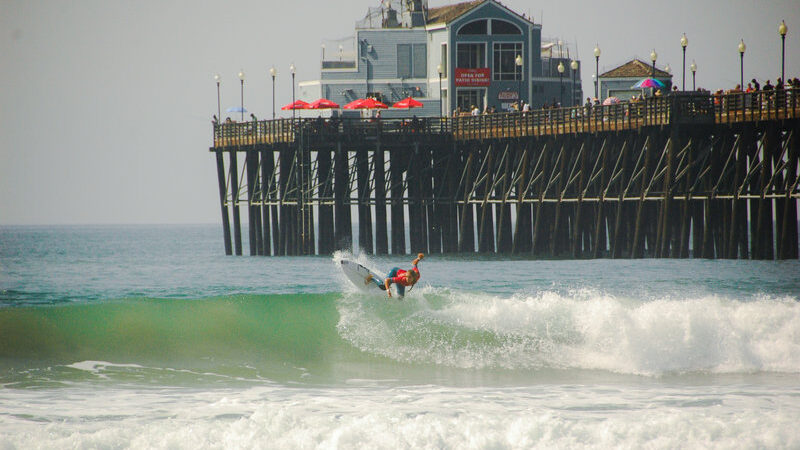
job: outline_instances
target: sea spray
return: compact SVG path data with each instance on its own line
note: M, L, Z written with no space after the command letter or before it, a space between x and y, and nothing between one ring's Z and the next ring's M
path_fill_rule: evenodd
M732 373L762 371L800 373L800 304L791 299L775 298L747 301L716 297L646 300L623 298L597 292L578 291L571 296L545 291L532 296L522 295L502 296L427 287L388 311L385 305L359 301L339 303L341 320L339 327L342 336L363 351L410 363L438 364L469 369L493 368L530 370L543 368L601 370L624 374L653 375L688 372Z

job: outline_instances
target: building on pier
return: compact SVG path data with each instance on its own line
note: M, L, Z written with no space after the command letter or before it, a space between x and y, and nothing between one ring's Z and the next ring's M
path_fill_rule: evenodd
M662 82L665 86L663 89L665 93L672 89L672 74L666 71L650 65L638 59L634 59L626 63L599 75L599 88L600 100L613 96L623 100L628 100L633 96L639 96L643 91L639 89L632 89L632 86L643 78L652 77Z
M474 106L482 110L489 108L507 112L515 102L522 100L536 108L556 102L569 106L580 104L581 93L580 62L571 60L568 46L559 40L542 40L542 25L494 0L477 0L429 9L426 0L383 0L380 7L370 9L365 18L356 23L353 39L335 42L332 51L324 52L330 45L324 45L320 80L299 82L299 97L308 101L323 97L343 105L358 98L375 97L389 104L410 96L423 103L424 107L413 110L415 115L432 117L451 114L457 107L465 111ZM387 111L383 116L408 115L408 111ZM352 42L352 50L345 50Z

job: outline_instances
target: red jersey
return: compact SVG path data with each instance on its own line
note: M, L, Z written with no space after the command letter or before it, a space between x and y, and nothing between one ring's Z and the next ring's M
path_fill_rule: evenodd
M408 287L412 285L406 278L405 275L407 271L402 269L398 269L394 278L390 278L391 282L402 285ZM415 265L412 270L416 272L417 276L417 280L421 277L418 269Z

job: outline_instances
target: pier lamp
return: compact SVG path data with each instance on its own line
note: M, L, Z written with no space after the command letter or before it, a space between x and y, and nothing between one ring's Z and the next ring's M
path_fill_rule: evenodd
M275 81L277 72L274 66L269 69L269 70L272 80L272 115L273 121L275 118Z
M594 50L594 55L596 59L596 63L595 84L595 98L599 98L598 92L599 82L599 58L601 54L601 50L597 44Z
M650 55L650 57L652 64L652 78L655 78L655 63L657 59L657 54L654 48Z
M692 83L693 91L697 90L696 89L695 81L695 77L697 69L697 66L693 59L692 65L691 63L690 68L690 69L692 73Z
M740 87L743 86L743 62L744 54L746 50L746 46L742 38L738 47L738 50L740 54Z
M778 28L778 31L781 37L782 44L781 47L781 80L786 84L784 69L785 57L785 39L788 29L786 25L784 20L782 20Z
M523 58L518 54L515 59L515 63L518 69L519 75L518 89L519 107L519 111L522 112L522 91L523 67Z
M219 74L215 74L214 79L216 83L217 89L218 111L217 119L220 123L222 121L221 116L220 95L220 82L221 78Z
M339 54L339 61L342 61L343 50L343 46L341 44L338 46Z
M558 66L557 67L558 73L559 71L560 97L560 102L559 107L563 107L563 74L565 70L565 68L563 64L563 61L560 61Z
M443 114L442 109L443 111L442 102L442 82L443 68L441 64L439 64L438 66L437 64L437 69L439 80L439 96L440 116L440 120Z
M292 103L294 106L295 100L295 82L296 68L294 64L292 63L289 68L292 78ZM295 118L295 110L293 106L292 111L292 115L293 121Z
M576 75L579 65L577 61L576 60L572 60L570 64L570 65L572 72L573 77L571 101L571 106L575 106L575 91Z
M686 63L685 65L686 59L686 49L688 45L688 40L685 33L683 33L680 42L682 48L683 54L683 59L682 82L682 90L685 91L685 75Z
M241 69L238 74L239 80L240 78L241 88L241 120L239 121L243 122L244 107L243 104L243 84L244 86L245 75Z

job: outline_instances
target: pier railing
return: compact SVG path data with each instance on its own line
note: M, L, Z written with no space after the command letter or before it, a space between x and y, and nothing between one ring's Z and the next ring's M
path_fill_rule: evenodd
M449 121L445 118L366 119L348 118L301 118L299 119L282 119L259 121L223 123L214 125L214 147L221 147L261 144L290 143L303 136L308 140L320 141L342 139L376 139L380 135L388 135L387 138L406 137L450 133Z
M748 92L731 92L723 94L714 94L706 92L676 92L660 97L651 97L636 101L627 101L606 105L587 105L563 108L541 109L522 112L456 116L449 118L363 119L339 118L316 118L282 119L242 122L219 123L214 125L214 146L218 147L295 142L302 135L309 139L324 140L330 138L377 138L381 135L391 138L424 134L451 134L457 140L473 140L618 131L653 126L677 124L732 124L744 122L800 118L800 89Z

